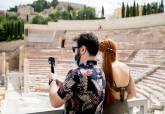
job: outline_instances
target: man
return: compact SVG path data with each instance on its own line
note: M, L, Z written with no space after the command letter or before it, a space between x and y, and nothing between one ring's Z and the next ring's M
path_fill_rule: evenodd
M105 91L105 79L103 71L97 66L96 55L98 51L99 45L98 39L94 34L90 33L83 33L85 34L80 34L80 36L73 41L75 41L77 45L73 47L72 48L73 51L75 56L74 57L76 63L78 67L78 68L69 71L65 80L62 84L57 80L51 79L50 77L50 89L49 91L50 101L53 107L57 108L65 104L66 112L66 114L102 114L102 107L104 99ZM59 88L57 92L55 90L57 84Z

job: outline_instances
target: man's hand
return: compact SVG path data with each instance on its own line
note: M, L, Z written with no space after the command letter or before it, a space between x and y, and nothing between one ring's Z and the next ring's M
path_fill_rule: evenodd
M49 73L48 78L49 80L53 79L56 80L56 74L54 73Z
M49 80L54 79L56 83L56 84L59 88L62 84L62 82L56 78L55 79L56 75L51 73L48 75L48 78ZM53 75L55 76L52 76Z
M54 108L57 108L61 106L66 102L58 96L57 91L57 85L58 87L62 85L62 82L57 79L52 78L52 76L53 78L52 73L48 75L48 79L51 80L51 79L56 80L51 83L53 84L50 84L49 92L49 96L51 104Z
M62 82L60 80L56 79L56 83L59 88L62 84Z

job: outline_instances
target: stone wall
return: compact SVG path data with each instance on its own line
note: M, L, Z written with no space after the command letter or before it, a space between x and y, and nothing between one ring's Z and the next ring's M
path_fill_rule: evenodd
M19 47L25 44L24 40L20 40L16 41L2 42L0 44L0 52L5 52L6 54L6 60L8 63L10 72L12 70L18 70L19 68L19 54L20 50Z
M155 26L165 25L165 19L164 21L165 15L164 13L159 13L161 14L155 14L144 16L135 17L125 18L118 19L100 20L70 20L72 21L64 20L60 20L57 22L49 22L48 25L49 27L54 29L57 30L99 30L97 29L106 30L127 29L132 28L130 29L139 28L143 28Z
M23 46L25 42L23 41L25 40L19 40L15 41L11 41L5 42L0 42L0 52L8 52L6 53L11 52L17 48L19 48L22 44Z
M92 32L96 34L99 38L99 40L110 38L116 41L118 45L118 49L165 49L165 26L158 26L154 27L139 28L133 29L123 29L115 30L97 31L89 31L87 32ZM65 38L67 39L66 46L66 47L70 47L72 44L72 39L77 35L84 32L85 31L68 31L66 34Z
M9 64L9 71L18 71L19 69L19 52L17 52L12 55L13 56L7 55L8 56L8 60L7 61ZM18 51L19 51L19 50L18 49Z
M148 27L144 28L128 29L110 30L106 30L100 31L96 30L82 31L84 30L78 31L70 31L68 30L64 35L64 32L62 31L56 31L56 32L53 37L54 40L51 43L52 38L46 40L49 41L49 42L44 42L45 40L40 37L39 38L37 42L29 42L28 44L31 45L35 45L32 47L36 46L44 48L49 47L53 47L57 48L61 47L62 40L65 39L65 47L71 47L73 44L73 38L74 38L80 34L86 32L92 32L98 36L100 40L108 38L110 38L116 41L118 45L118 49L165 49L165 39L164 41L165 35L165 26L158 26L154 27ZM31 41L32 41L31 39L33 38L30 38ZM40 41L41 40L43 41Z
M54 47L60 47L63 39L66 39L65 45L67 45L64 47L68 47L72 45L72 39L76 36L83 32L93 32L98 36L100 41L101 40L107 38L111 38L115 40L118 44L118 48L121 49L141 49L146 48L153 49L151 48L160 49L165 49L165 44L164 46L165 40L164 41L165 33L165 22L164 17L165 19L165 14L155 14L151 15L145 16L126 18L122 19L100 20L93 20L81 21L79 20L67 21L49 22L48 25L33 25L29 24L25 25L25 29L28 29L28 33L31 34L46 34L53 34L50 36L52 36L54 40L50 44ZM41 42L45 41L44 38L40 37L40 39L36 42ZM26 39L31 42L32 37L29 35ZM52 39L47 37L51 42Z

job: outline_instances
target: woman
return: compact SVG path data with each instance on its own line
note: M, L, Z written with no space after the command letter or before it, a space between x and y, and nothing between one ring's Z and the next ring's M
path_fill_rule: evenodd
M127 114L129 113L128 108L127 100L136 96L135 84L133 79L131 78L129 69L127 65L123 63L118 61L116 57L116 44L111 39L107 39L100 42L100 51L102 55L103 59L102 67L105 74L106 80L106 89L105 94L104 109L104 113L102 114Z

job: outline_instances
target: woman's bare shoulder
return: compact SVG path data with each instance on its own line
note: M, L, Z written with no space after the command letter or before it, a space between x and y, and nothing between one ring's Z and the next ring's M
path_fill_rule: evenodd
M127 64L124 63L119 61L115 61L113 64L114 68L116 66L126 67L129 68Z
M115 61L113 64L113 68L119 68L125 71L128 71L129 69L128 65L124 63L119 61Z

